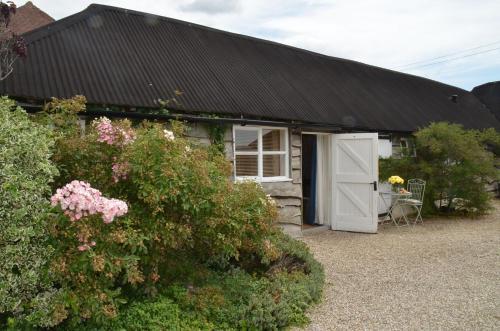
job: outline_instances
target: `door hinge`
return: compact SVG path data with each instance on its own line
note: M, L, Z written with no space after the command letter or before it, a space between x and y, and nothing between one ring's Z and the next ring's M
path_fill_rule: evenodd
M375 191L379 190L378 189L377 185L377 181L375 181L371 184L373 184L374 190Z

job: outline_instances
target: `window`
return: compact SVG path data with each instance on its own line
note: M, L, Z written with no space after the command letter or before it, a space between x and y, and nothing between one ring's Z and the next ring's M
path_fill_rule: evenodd
M400 140L401 155L403 156L407 156L416 157L416 150L415 145L413 139L404 137L403 136Z
M234 137L235 159L234 166L236 178L248 178L266 181L287 180L289 171L288 150L288 132L286 128L270 128L264 127L234 126Z

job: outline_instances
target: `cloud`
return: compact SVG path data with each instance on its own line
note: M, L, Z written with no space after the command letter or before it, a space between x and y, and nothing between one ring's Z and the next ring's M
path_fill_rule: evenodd
M195 0L190 3L185 5L181 5L180 8L182 11L191 12L197 12L209 14L233 13L239 11L241 7L240 0Z

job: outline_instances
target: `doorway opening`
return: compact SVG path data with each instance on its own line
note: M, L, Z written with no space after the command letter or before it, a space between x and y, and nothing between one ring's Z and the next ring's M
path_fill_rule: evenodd
M322 134L304 133L302 136L302 183L303 205L303 229L319 226L328 226L331 224L330 219L332 200L332 193L331 186L332 182L331 139L331 135L327 134Z
M317 139L316 135L310 134L302 134L302 183L303 205L303 226L308 227L316 225L315 221L316 207L315 209L316 201L316 189L317 173L316 169L317 157Z

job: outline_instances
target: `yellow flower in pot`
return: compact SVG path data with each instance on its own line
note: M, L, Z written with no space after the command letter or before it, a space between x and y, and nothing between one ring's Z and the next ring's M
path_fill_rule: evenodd
M396 192L400 192L400 185L404 184L404 179L399 176L395 175L388 178L388 182L393 186L393 190Z

